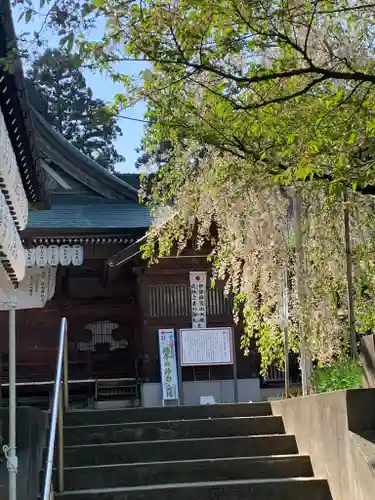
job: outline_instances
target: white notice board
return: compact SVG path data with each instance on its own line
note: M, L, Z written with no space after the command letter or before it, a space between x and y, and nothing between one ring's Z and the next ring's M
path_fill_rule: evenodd
M220 327L216 328L184 329L179 330L179 342L180 362L181 366L188 366L231 365L234 363L233 352L233 333L231 327Z

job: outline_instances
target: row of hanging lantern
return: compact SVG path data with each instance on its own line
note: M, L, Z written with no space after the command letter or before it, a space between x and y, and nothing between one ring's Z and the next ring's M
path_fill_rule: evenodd
M79 245L48 245L38 245L38 246L31 248L25 250L26 260L26 266L29 267L36 266L40 267L51 266L56 266L60 265L65 266L73 265L74 266L80 266L83 264L84 256L83 246Z
M12 144L1 108L0 109L0 155L1 159L0 164L0 285L2 290L8 289L8 285L13 289L25 277L26 263L24 249L18 231L23 230L26 226L28 218L28 203Z
M27 268L25 276L17 289L4 294L2 289L0 292L0 310L8 310L12 308L17 309L32 309L44 307L47 301L51 300L55 292L57 267L49 266L41 267L33 266Z
M10 213L9 208L5 200L3 193L0 190L0 243L1 263L9 278L13 284L20 282L24 278L25 272L25 256L24 251L20 237Z

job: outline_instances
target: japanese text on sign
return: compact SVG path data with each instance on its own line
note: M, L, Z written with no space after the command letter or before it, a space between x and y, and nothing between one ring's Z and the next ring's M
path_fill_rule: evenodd
M191 307L192 315L192 328L206 328L207 324L207 312L206 308L207 298L207 272L190 272Z
M175 400L179 399L176 351L174 329L162 329L158 331L159 341L159 348L160 364L163 400Z
M233 364L232 335L232 329L229 327L220 327L216 328L192 329L182 329L179 333L179 338L181 366L216 365L228 365Z

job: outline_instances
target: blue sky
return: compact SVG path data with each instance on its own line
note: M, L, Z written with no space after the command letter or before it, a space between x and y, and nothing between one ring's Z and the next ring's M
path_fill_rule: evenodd
M120 119L119 124L122 130L123 134L117 141L116 146L119 153L126 157L126 161L116 166L116 170L123 172L132 172L136 171L134 165L138 155L135 150L140 145L143 132L143 124L139 122L124 119ZM85 75L88 85L92 88L94 96L102 99L107 102L112 102L116 93L121 93L123 90L122 85L113 83L106 75L85 71ZM18 35L27 32L32 33L39 30L41 26L41 19L35 18L27 24L22 20L17 22L19 15L18 9L15 9L13 13L15 28ZM136 76L146 66L142 63L132 62L127 62L119 66L119 70L127 74ZM142 119L145 111L145 103L140 103L128 110L123 115L137 119ZM44 31L42 36L48 47L52 48L58 45L58 39L51 33Z

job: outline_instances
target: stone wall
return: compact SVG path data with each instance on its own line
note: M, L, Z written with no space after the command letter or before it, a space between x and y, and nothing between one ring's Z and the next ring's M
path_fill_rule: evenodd
M363 372L363 386L366 388L375 388L375 335L368 335L361 338L360 356Z
M43 452L47 437L48 417L47 413L35 408L25 407L17 407L17 433L16 437L18 462L17 487L17 498L24 500L35 500L39 496L40 476L40 471L43 467ZM8 500L8 472L5 458L1 450L0 461L0 500ZM0 419L2 422L2 445L8 444L9 436L9 414L8 409L0 408Z
M212 380L210 381L183 381L183 391L184 405L195 405L200 404L200 396L213 396L216 403L234 403L234 393L233 380ZM258 377L249 379L238 379L238 394L239 402L244 403L251 401L255 402L260 401L260 385ZM162 406L162 389L160 383L146 383L141 385L141 395L142 405L146 407L158 406Z
M374 499L375 483L375 389L360 389L356 390L340 391L272 402L273 414L282 416L287 433L295 434L300 453L309 454L313 465L315 476L327 478L331 489L333 500L370 500Z

